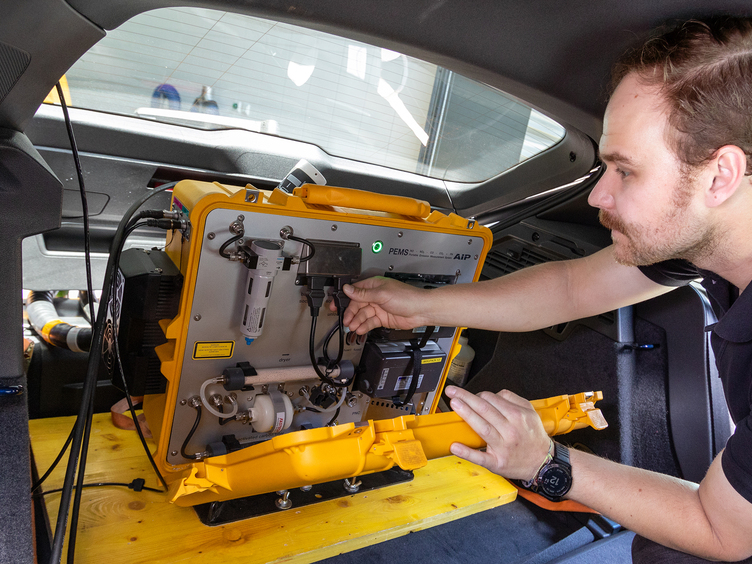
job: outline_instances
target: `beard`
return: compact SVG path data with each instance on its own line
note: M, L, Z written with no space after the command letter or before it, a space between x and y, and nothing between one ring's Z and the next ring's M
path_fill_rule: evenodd
M695 181L687 174L683 174L674 190L670 208L652 225L637 223L627 223L617 216L603 210L599 211L599 219L602 225L612 231L615 259L618 263L629 266L645 266L673 259L684 259L696 264L710 257L717 250L721 237L717 229L707 225L696 215L692 213L690 206ZM614 231L621 235L614 235Z

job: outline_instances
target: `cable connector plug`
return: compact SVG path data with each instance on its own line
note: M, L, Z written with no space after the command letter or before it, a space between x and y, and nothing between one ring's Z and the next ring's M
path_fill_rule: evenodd
M148 218L159 219L167 217L165 214L165 210L150 209L148 210L142 210L138 212L137 217L140 218ZM178 217L173 218L178 220Z
M161 210L161 217L168 219L178 220L181 219L181 212L173 210Z
M339 276L335 278L336 284L336 288L332 295L333 300L337 308L337 312L342 314L348 306L351 300L345 293L343 289L345 284L351 284L352 280L352 276Z
M160 228L167 230L182 230L186 229L187 225L186 220L168 219L158 219L149 218L147 221L147 226Z
M326 297L324 289L326 281L326 276L307 276L307 287L304 292L311 312L311 317L317 317Z
M133 490L137 492L141 492L143 489L145 485L145 480L141 478L136 478L138 479L134 479L131 483L127 484L128 488Z

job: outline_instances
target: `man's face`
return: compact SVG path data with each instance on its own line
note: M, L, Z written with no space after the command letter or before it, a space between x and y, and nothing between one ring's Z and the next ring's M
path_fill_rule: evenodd
M697 260L713 250L716 238L703 213L701 179L695 178L689 173L666 142L667 115L662 97L657 88L641 85L634 75L628 75L620 84L609 102L604 119L604 130L600 144L601 157L608 169L589 197L589 203L600 210L599 217L603 225L611 230L616 261L630 265L646 265L674 258Z

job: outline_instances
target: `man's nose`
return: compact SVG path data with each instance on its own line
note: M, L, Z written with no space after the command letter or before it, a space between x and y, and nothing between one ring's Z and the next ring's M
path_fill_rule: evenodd
M614 206L613 185L614 181L608 171L607 171L601 178L591 192L588 198L589 205L599 209L608 209Z

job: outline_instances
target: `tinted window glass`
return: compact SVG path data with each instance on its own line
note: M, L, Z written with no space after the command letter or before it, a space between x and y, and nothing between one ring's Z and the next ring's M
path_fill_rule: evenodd
M109 33L70 69L67 75L72 105L205 129L240 128L316 144L329 154L453 181L468 182L483 181L556 144L565 135L562 126L496 90L429 63L382 48L290 25L236 14L193 8L169 8L143 13Z

